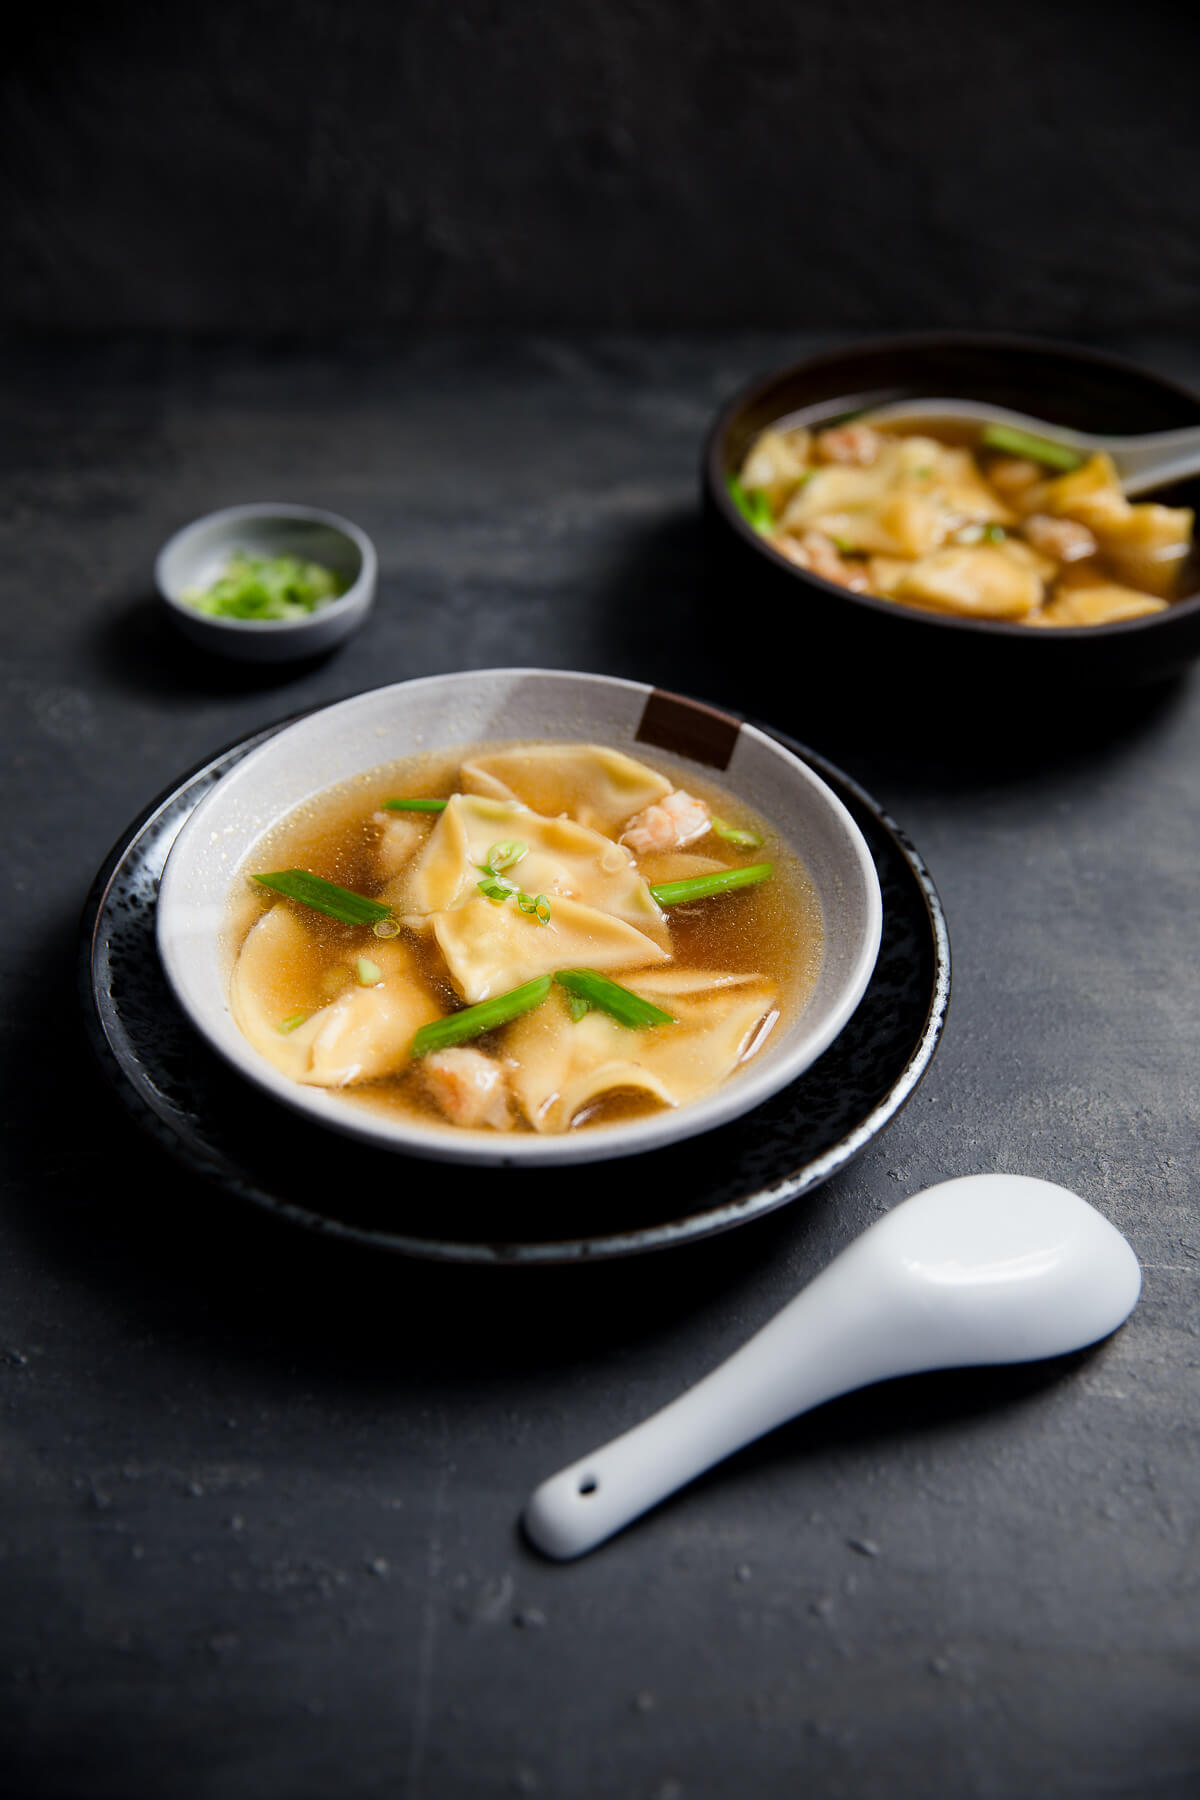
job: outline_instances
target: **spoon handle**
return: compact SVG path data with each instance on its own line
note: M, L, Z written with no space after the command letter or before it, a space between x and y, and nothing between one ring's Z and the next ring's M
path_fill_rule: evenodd
M1111 454L1126 496L1131 497L1165 487L1200 472L1200 427L1187 427L1128 439L1105 439L1102 444Z
M543 1482L530 1497L524 1516L525 1531L542 1552L560 1560L582 1555L721 1460L792 1417L888 1373L901 1373L926 1364L919 1326L905 1351L896 1327L897 1315L881 1305L880 1272L866 1245L856 1245L778 1312L755 1336L699 1382L651 1417Z
M1067 446L1084 455L1101 450L1111 456L1125 496L1136 497L1200 472L1200 426L1190 426L1151 433L1123 436L1081 432L1007 408L983 402L931 397L903 400L868 409L869 421L885 424L898 419L956 419L980 425L1004 424Z

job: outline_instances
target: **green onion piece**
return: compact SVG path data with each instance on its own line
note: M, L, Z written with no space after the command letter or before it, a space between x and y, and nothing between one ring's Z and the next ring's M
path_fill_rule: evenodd
M496 876L489 875L477 883L478 890L487 898L497 904L505 902L518 892L514 884Z
M711 827L714 834L722 839L739 848L760 848L764 840L761 835L753 831L737 827L714 815L711 821Z
M593 970L557 970L553 979L566 990L569 997L583 1000L591 1006L608 1014L624 1026L638 1028L676 1022L673 1016L647 1000ZM572 1005L572 1017L576 1016Z
M773 875L773 863L760 863L651 886L650 892L659 905L666 906L681 904L763 882Z
M567 1003L572 1021L577 1023L592 1010L591 1002L582 995L568 992L567 997Z
M994 522L989 522L982 529L981 537L983 541L994 544L1004 542L1008 534L1003 526Z
M551 991L551 977L547 975L535 979L515 989L431 1022L417 1031L409 1048L414 1059L472 1038L504 1024L541 1004Z
M983 447L1030 460L1060 471L1069 472L1082 466L1086 459L1084 454L1064 444L1058 443L1007 425L997 423L985 426L980 433L979 442Z
M932 478L934 471L932 467L928 466L923 466L915 469L913 472L916 477L922 479L928 479Z
M836 537L832 541L839 554L843 556L856 556L862 554L859 548L844 538Z
M298 1013L281 1021L277 1027L278 1033L286 1035L305 1022L308 1015L304 1013Z
M390 798L383 802L383 809L395 811L439 812L447 806L446 799L408 798Z
M528 846L520 840L508 840L493 845L487 853L485 867L488 873L496 874L519 863L528 854Z
M391 909L384 903L350 891L307 871L298 868L252 876L256 882L342 922L353 925L369 924L389 918Z
M232 555L220 576L206 588L188 588L180 595L184 602L202 613L241 620L278 620L307 616L347 590L348 582L334 570L289 554L272 557L253 557L239 550Z
M383 979L383 972L379 965L367 958L361 957L356 960L356 976L359 984L368 987L378 985Z
M728 478L728 490L735 505L752 528L765 535L771 534L776 526L767 494L761 489L746 489L737 476L731 474Z
M535 896L535 915L543 925L550 923L551 913L551 908L547 897L543 893Z
M398 936L401 930L400 923L393 918L387 918L376 922L373 927L373 934L381 939L389 939Z

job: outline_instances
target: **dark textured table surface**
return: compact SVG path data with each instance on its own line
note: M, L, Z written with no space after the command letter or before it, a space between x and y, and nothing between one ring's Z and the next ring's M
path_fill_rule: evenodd
M1196 867L1200 817L1200 680L1001 719L943 717L916 683L894 717L864 716L795 651L754 647L734 598L711 593L697 504L698 443L716 406L747 376L806 347L793 339L524 337L317 348L14 345L2 356L11 415L2 472L4 928L0 1007L10 1155L0 1214L0 1792L109 1800L346 1800L538 1793L564 1800L723 1800L727 1795L1182 1800L1200 1791L1200 1562ZM682 1250L584 1268L443 1268L328 1243L235 1203L139 1134L91 1059L73 989L78 917L93 875L128 822L177 775L261 724L378 683L447 669L523 663L630 674L766 719L830 756L893 813L927 861L950 919L955 992L931 1071L891 1127L837 1178L765 1220ZM519 1537L518 1510L537 1481L666 1401L747 1336L848 1241L907 1194L946 1176L1001 1167L1072 1185L1126 1232L1144 1267L1143 1299L1126 1328L1095 1350L1045 1366L912 1378L838 1401L751 1447L578 1564L545 1563ZM149 590L153 554L171 530L209 508L259 496L305 500L348 512L376 538L383 572L377 613L357 639L318 667L267 676L202 661L157 616ZM1117 347L1194 383L1196 346L1128 340ZM453 1185L481 1176L406 1167L402 1179Z

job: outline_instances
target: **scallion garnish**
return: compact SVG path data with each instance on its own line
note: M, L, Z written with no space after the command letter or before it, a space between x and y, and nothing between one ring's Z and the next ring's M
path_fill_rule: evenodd
M281 1021L276 1028L279 1033L285 1035L291 1032L304 1023L308 1016L306 1013L297 1013Z
M773 873L773 863L763 863L731 869L723 870L673 882L651 885L650 892L659 905L668 906L682 904L760 883L770 878Z
M566 990L573 1017L577 1020L583 1014L575 1012L575 1001L583 1001L588 1006L603 1011L624 1026L635 1029L676 1022L673 1016L654 1004L595 971L577 969L556 971L554 980Z
M501 904L511 898L515 899L519 909L524 915L534 917L542 924L548 924L551 917L550 903L544 894L531 895L505 876L496 872L500 869L513 866L527 854L528 846L516 839L493 846L485 863L476 865L485 871L484 878L477 883L478 890L495 904Z
M735 474L728 477L728 490L735 505L752 528L764 535L769 535L775 530L775 523L770 503L765 492L757 488L747 489Z
M752 849L760 847L764 841L761 835L748 829L737 827L714 815L711 820L711 827L714 834L735 847Z
M544 1001L550 992L551 978L547 974L502 995L498 995L422 1026L413 1038L409 1053L415 1058L451 1046L496 1028L529 1011Z
M515 884L496 876L488 875L477 883L478 890L495 903L503 903L520 892Z
M984 525L981 534L982 541L993 544L1001 543L1007 538L1007 532L1003 526L995 522L990 522Z
M485 864L481 865L489 874L496 874L519 863L528 854L528 845L519 840L506 840L493 845L487 853Z
M339 886L305 870L291 869L252 876L256 882L337 920L352 925L372 924L389 918L392 910L388 905Z
M361 957L356 960L356 977L359 984L368 987L377 985L383 981L383 971L378 964L367 958Z
M982 428L979 438L981 446L1035 462L1060 471L1069 472L1081 467L1086 459L1084 454L1071 447L1001 423L994 423Z
M438 812L445 809L448 802L444 799L412 798L389 798L382 803L384 810Z

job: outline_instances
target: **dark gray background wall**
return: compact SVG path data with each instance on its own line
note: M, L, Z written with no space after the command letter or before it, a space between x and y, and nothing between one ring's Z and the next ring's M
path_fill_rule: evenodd
M217 0L195 6L34 2L3 53L0 149L8 197L0 327L208 332L388 331L413 324L846 328L978 325L1086 336L1133 329L1189 331L1200 316L1200 144L1196 7L1153 0L1120 6L1069 0L772 0L736 5L730 0Z

